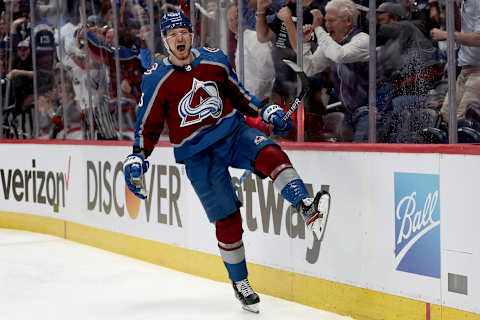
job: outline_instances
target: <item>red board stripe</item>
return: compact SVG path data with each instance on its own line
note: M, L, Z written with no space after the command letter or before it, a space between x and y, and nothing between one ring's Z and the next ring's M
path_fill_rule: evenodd
M418 153L453 154L457 154L480 155L480 145L472 144L380 144L356 143L309 143L283 142L279 144L285 149L290 150L319 151L344 152L374 152L397 153ZM92 141L86 140L32 140L0 139L0 144L38 144L61 145L79 145L102 146L132 146L134 141L119 141L97 140ZM159 141L156 146L159 147L172 147L169 141Z

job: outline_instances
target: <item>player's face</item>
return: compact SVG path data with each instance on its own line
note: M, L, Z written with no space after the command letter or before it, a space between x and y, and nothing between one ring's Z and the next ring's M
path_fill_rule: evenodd
M169 48L171 53L179 60L183 60L189 57L191 49L192 39L192 35L186 27L180 27L178 28L171 29L167 31L165 39Z

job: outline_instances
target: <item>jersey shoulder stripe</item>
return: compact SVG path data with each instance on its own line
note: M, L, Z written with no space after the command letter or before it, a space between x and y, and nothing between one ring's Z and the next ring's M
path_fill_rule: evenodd
M223 64L228 70L229 63L228 58L224 52L220 49L214 49L203 47L204 48L199 48L197 49L201 56L202 60L206 60Z
M162 81L163 78L173 70L173 66L172 65L168 63L169 64L164 63L166 58L162 60L155 60L151 67L144 72L143 77L143 81Z

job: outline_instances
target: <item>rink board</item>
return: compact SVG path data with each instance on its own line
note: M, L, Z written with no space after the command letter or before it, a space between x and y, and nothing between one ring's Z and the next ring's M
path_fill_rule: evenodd
M479 235L476 231L480 218L476 213L476 186L480 178L480 155L470 149L464 154L416 151L383 152L366 148L332 150L332 146L318 146L306 151L287 147L287 152L299 173L313 190L328 187L332 195L331 214L324 240L320 246L305 230L297 215L278 195L269 181L248 177L238 192L243 203L244 239L251 280L259 291L359 319L427 319L428 313L432 319L480 319L480 281L478 273L480 269ZM138 201L125 190L121 161L132 149L128 146L100 145L1 144L4 157L0 160L1 200L0 226L49 233L187 272L227 282L226 274L218 254L213 227L208 221L181 165L174 163L172 149L166 146L158 147L150 158L151 166L146 178L150 201ZM242 170L231 170L234 180L242 174Z

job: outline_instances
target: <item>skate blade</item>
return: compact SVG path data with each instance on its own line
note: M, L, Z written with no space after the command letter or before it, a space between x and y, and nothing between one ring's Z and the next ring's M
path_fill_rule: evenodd
M311 227L313 232L317 238L318 240L322 240L324 234L327 221L330 209L330 196L329 194L326 194L322 195L323 199L321 197L319 212L319 218L312 222L312 226Z
M315 236L318 240L322 240L324 233L324 228L321 227L320 219L318 219L312 223L312 231Z
M242 308L247 311L254 313L259 313L259 303L255 303L257 304L247 305L242 305Z

